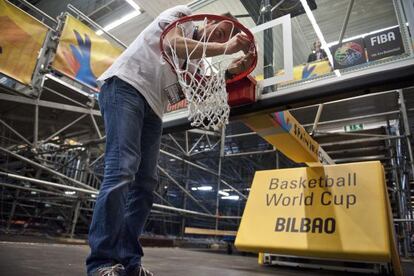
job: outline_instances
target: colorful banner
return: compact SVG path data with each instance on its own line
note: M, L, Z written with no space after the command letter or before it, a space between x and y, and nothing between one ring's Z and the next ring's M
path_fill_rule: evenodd
M268 142L273 145L290 159L298 163L310 163L307 165L334 164L332 160L313 138L312 138L298 121L291 115L289 111L283 111L270 114L262 114L251 116L246 116L241 119L246 125Z
M346 68L365 63L367 62L364 45L364 42L362 38L354 40L340 44L342 45L337 45L333 46L330 50L333 55L334 63L334 69L342 69Z
M114 61L123 51L123 47L112 44L107 40L99 36L91 29L80 21L67 14L65 25L61 35L55 59L53 62L53 68L66 75L80 82L93 88L97 88L97 84L96 80Z
M327 165L322 167L282 169L256 172L238 232L235 244L239 250L318 258L341 259L360 261L387 262L393 262L395 267L399 266L398 256L392 257L396 253L392 230L392 217L390 217L387 190L382 166L379 161L336 165Z
M319 60L321 61L317 61L305 64L298 65L293 68L293 73L294 77L293 80L292 80L280 83L282 84L286 84L301 80L307 79L311 79L315 77L322 76L331 72L332 70L328 60ZM284 70L279 70L276 74L277 76L282 75L284 75ZM256 76L256 80L260 80L263 79L263 75Z
M28 14L4 0L0 0L0 72L24 84L30 84L32 75L36 65L38 55L46 36L48 29L47 27Z
M365 37L364 40L367 51L368 59L371 61L376 60L387 57L403 54L404 52L404 48L399 27L395 27L395 28L371 35Z

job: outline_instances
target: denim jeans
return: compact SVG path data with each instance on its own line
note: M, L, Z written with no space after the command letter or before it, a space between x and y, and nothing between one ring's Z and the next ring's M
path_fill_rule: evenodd
M121 263L125 268L127 273L131 273L140 264L143 251L138 239L143 229L153 203L153 193L158 181L157 166L162 128L162 121L153 111L144 98L137 90L117 77L113 77L104 84L99 95L99 104L104 121L106 136L105 166L104 177L99 194L97 198L89 233L89 244L91 252L86 261L88 275L99 268Z

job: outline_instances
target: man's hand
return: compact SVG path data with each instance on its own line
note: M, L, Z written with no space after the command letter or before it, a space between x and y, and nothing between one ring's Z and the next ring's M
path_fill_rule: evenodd
M227 69L228 72L233 75L237 75L245 71L253 64L255 56L255 53L251 52L248 52L247 54L236 59L232 61L232 62Z
M245 54L248 53L249 50L251 46L251 42L246 35L241 34L239 33L233 37L226 43L227 45L227 54L231 54L239 52L240 50L244 52Z

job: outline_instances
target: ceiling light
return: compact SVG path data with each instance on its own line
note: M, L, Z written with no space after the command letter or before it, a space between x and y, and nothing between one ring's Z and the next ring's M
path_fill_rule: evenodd
M126 2L132 6L135 10L141 12L141 10L139 6L133 1L135 0L126 0Z
M233 195L229 196L224 196L220 198L222 199L235 200L239 200L239 196L237 195Z
M212 190L212 186L200 186L202 187L198 187L197 189L203 191L211 191Z
M221 191L221 189L218 193L224 196L229 196L229 193L224 191Z
M103 30L108 31L113 29L122 24L141 14L141 12L137 10L134 11L124 16L119 19L112 22L104 27L103 26ZM102 35L103 33L103 31L101 30L99 30L95 33L98 35Z

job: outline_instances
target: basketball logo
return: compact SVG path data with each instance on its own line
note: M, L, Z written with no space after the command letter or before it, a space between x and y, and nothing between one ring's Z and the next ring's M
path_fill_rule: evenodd
M339 64L343 66L348 66L353 65L358 63L363 56L364 52L364 51L363 47L359 44L354 42L349 42L344 44L336 50L334 55L335 61Z

